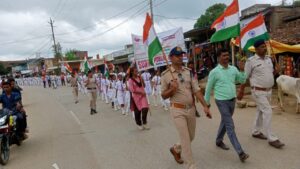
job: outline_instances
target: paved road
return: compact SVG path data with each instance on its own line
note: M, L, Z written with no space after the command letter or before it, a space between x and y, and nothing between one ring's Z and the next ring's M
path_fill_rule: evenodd
M160 107L152 107L149 122L152 130L146 131L138 131L131 116L124 116L119 112L113 111L109 105L103 103L98 99L98 114L91 116L89 113L87 96L81 95L79 104L74 104L71 93L71 89L67 87L60 88L55 90L38 87L25 87L24 96L24 104L29 116L30 136L20 147L15 146L11 147L11 158L8 165L1 168L8 169L179 169L183 167L176 164L169 152L169 147L178 140L177 133L168 113ZM213 120L202 117L197 120L197 127L196 138L193 143L193 152L198 167L202 169L300 169L300 116L294 113L294 104L291 102L287 113L278 114L279 110L274 110L273 123L273 128L276 133L286 145L281 151L270 147L267 142L252 138L250 133L255 113L255 108L237 109L234 116L237 135L243 147L250 155L249 160L243 164L239 160L231 145L229 151L223 151L215 147L214 140L220 120L219 114L214 103L212 106ZM230 144L226 136L225 143Z

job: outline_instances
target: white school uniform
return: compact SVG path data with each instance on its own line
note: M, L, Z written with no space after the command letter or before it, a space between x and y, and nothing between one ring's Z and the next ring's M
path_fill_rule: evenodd
M123 82L119 80L118 80L115 85L115 87L117 91L117 100L119 105L124 104L125 104L125 89L126 87L124 83L123 85Z

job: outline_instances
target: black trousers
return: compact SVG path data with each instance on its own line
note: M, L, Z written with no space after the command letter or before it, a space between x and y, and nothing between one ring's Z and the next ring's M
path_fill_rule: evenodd
M17 132L22 133L24 133L27 127L27 118L25 114L20 112L17 112L13 114L13 115L17 116L16 123Z
M65 86L65 80L63 79L61 79L62 86Z
M140 111L136 108L134 111L136 124L140 126L144 124L144 125L147 124L147 120L148 108L144 108Z

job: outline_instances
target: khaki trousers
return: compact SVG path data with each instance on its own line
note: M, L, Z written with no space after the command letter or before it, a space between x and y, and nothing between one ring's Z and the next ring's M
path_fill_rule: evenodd
M97 94L97 90L89 90L90 95L89 93L90 99L90 108L96 110L96 106Z
M271 129L272 112L272 108L270 103L272 94L272 91L264 91L252 90L252 96L255 101L257 105L257 110L255 119L254 123L254 127L252 133L255 134L263 133L268 139L269 143L270 142L278 140L278 137L274 135Z
M75 102L78 101L78 87L73 87L72 93L73 93L74 98Z
M196 122L195 111L196 113L196 109L193 105L193 107L189 109L182 109L171 107L170 110L172 119L176 127L179 134L180 140L180 144L178 144L174 146L175 150L178 152L182 151L182 155L184 162L188 164L188 166L194 164L194 162L192 154L191 143L193 140L195 136Z

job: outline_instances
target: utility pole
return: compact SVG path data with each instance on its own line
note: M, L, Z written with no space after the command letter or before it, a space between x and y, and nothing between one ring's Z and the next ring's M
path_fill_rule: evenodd
M282 0L282 6L285 6L286 2L286 0Z
M152 21L153 25L154 24L153 11L153 4L152 0L150 0L150 4L149 2L150 6L150 14Z
M53 26L54 21L50 18L50 22L49 23L51 27L53 40L54 44L54 49L56 55L57 53L57 48L55 38Z

